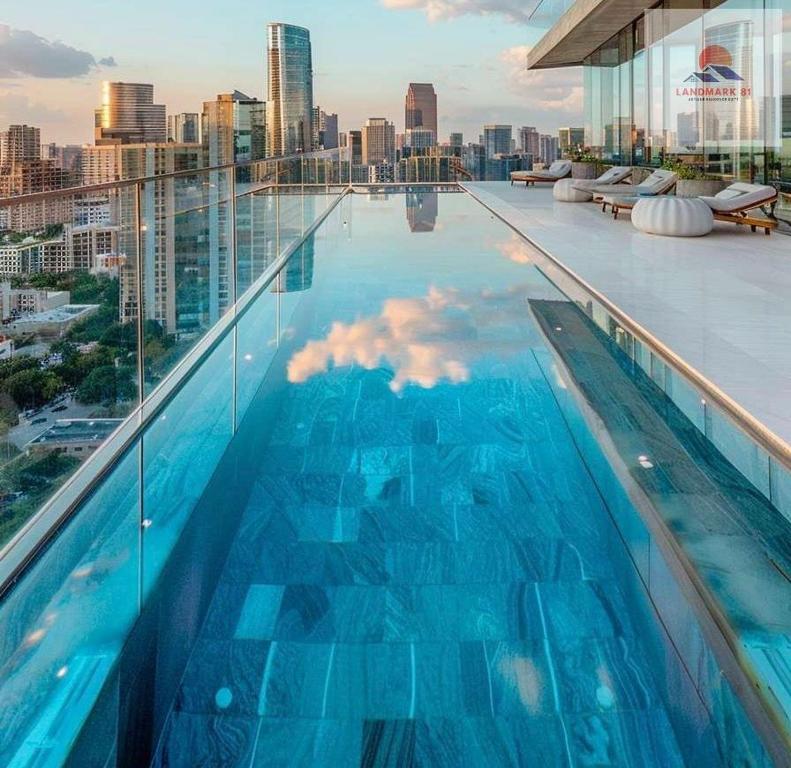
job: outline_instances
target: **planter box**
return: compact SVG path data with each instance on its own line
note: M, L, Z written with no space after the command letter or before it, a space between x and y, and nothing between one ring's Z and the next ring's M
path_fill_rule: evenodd
M690 180L680 179L677 183L675 193L679 197L690 197L707 196L712 197L724 189L729 186L729 182L721 180Z
M599 163L572 162L572 178L579 179L595 179L599 174Z

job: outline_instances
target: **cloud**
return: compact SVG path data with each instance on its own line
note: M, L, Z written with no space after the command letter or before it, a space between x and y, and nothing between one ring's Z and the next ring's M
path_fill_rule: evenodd
M32 101L25 94L16 91L6 90L7 86L0 89L0 125L5 125L13 123L25 123L45 127L57 127L68 117L63 110L51 107L44 103Z
M517 285L505 291L498 292L487 290L466 295L455 289L440 290L432 286L426 296L415 298L392 298L385 301L379 315L362 318L350 324L335 321L325 339L310 341L292 356L287 367L288 381L300 383L335 366L358 365L369 370L385 365L392 367L394 375L389 385L392 392L399 393L410 383L429 389L444 380L453 383L463 383L469 379L471 364L498 349L502 354L518 354L523 347L521 343L493 343L491 333L479 334L487 328L513 327L515 317L524 316L524 303L528 288Z
M50 41L30 31L14 29L7 25L0 23L0 78L36 77L41 78L68 78L84 76L100 66L117 66L113 57L101 59L98 63L92 54L67 45L59 41Z
M106 67L110 68L117 67L117 63L114 57L110 56L111 57L106 57L99 59L98 64L100 66Z
M530 264L533 262L531 248L526 241L514 233L508 241L496 244L497 250L504 256L515 263L522 264Z
M520 0L381 0L383 7L398 10L423 10L431 22L455 18L466 15L500 15L513 22L527 25L531 14L531 4Z
M576 67L541 70L527 70L526 63L530 46L517 46L504 50L500 55L501 63L505 66L508 86L510 90L523 96L526 100L525 107L578 118L582 116L584 93L582 79L582 68Z

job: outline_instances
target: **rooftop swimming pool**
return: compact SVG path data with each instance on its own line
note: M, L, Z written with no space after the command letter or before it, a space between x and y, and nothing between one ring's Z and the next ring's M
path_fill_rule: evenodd
M89 537L112 539L110 546L88 558L88 570L53 600L0 657L6 681L0 689L0 758L7 765L303 766L596 766L771 765L751 703L735 693L744 670L762 669L782 712L782 677L790 625L787 584L770 576L744 590L710 558L734 553L785 567L790 526L715 449L697 438L692 424L636 362L634 340L628 354L538 268L533 248L467 194L422 191L393 194L347 194L294 252L278 277L240 316L234 335L219 340L183 391L117 466L109 484L88 509ZM32 635L93 604L91 628L65 661L56 642ZM24 612L11 600L0 615L7 622ZM760 517L772 535L752 537L752 524ZM765 590L771 616L762 615L755 591ZM160 472L144 490L140 476L152 467ZM712 567L683 573L698 558ZM40 691L44 675L57 681Z

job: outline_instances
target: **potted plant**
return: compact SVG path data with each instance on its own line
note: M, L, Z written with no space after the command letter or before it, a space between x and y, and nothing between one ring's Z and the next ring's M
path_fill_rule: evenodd
M677 197L688 197L713 196L727 187L729 182L725 181L714 176L705 174L702 170L692 165L676 160L667 160L662 164L662 168L676 173L678 177L675 193Z
M567 152L567 159L572 160L572 177L578 179L593 179L600 175L602 171L602 165L600 159L592 153L589 149L577 146L570 148Z

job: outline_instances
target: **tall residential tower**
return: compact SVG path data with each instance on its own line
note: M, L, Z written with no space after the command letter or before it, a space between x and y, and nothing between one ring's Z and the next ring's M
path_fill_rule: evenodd
M434 131L435 138L438 134L437 117L437 97L432 83L410 83L406 96L405 107L405 130L421 127Z
M269 23L268 28L268 78L267 101L267 145L270 155L279 156L311 151L313 143L312 117L313 107L313 78L311 44L309 30L300 27L279 23Z

